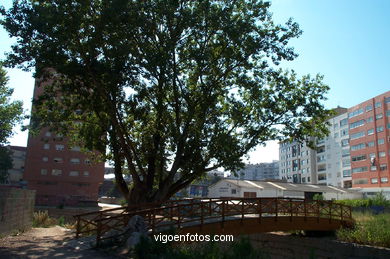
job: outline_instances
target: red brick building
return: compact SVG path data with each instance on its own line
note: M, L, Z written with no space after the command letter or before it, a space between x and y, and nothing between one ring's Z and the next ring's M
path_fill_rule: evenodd
M96 203L98 198L98 191L99 185L104 181L104 162L97 163L93 163L92 159L80 151L80 147L68 145L66 138L60 135L53 133L46 129L42 129L39 135L35 136L29 135L27 147L24 178L27 183L27 189L36 190L36 204L53 206L64 205L76 206ZM39 95L43 91L42 87L38 87L38 83L36 83L34 91L34 98Z
M389 168L390 164L390 91L382 94L348 109L349 133L350 138L352 182L353 187L370 188L377 188L390 187L390 172Z

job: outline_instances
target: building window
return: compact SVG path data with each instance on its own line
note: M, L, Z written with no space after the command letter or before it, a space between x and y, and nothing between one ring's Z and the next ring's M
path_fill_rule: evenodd
M351 164L351 163L350 159L344 159L342 162L342 166L345 167L352 165Z
M62 175L62 170L58 169L53 169L51 174L55 176L59 176Z
M48 157L42 157L42 161L44 162L48 162Z
M57 163L63 163L63 159L61 158L54 158L54 162Z
M387 170L387 164L381 164L380 167L380 171L384 171Z
M344 126L348 124L348 119L344 119L340 120L340 127Z
M84 171L83 174L86 178L87 177L90 175L89 171Z
M352 171L352 173L366 172L368 169L367 167L356 167L358 168L353 168Z
M349 139L344 139L342 140L341 141L341 146L344 147L348 146L349 144Z
M381 107L381 102L376 102L375 104L375 108L377 108Z
M77 171L70 171L69 176L79 176L79 172Z
M344 129L340 131L340 136L343 137L348 135L348 129Z
M384 131L384 127L382 126L378 126L376 129L377 132L380 133L378 132L383 132Z
M45 133L46 138L47 137L51 137L51 131L50 133L49 131Z
M373 122L373 117L372 116L368 118L367 118L366 122L369 123Z
M375 142L373 141L371 141L367 143L367 146L370 147L374 147L375 146Z
M82 149L78 146L73 146L75 147L71 147L71 151L79 151Z
M378 139L378 145L380 145L384 144L384 139Z
M367 105L365 109L366 112L371 111L373 109L372 105Z
M351 175L351 170L349 169L345 169L347 170L343 170L343 177L350 177Z
M371 178L371 183L374 184L378 183L378 178Z
M50 149L50 144L47 143L43 145L43 149L47 149L46 150Z
M363 143L362 143L355 145L351 146L351 150L354 151L358 150L363 149L365 148L365 144Z
M385 97L385 101L383 102L387 103L390 103L390 97Z
M350 129L353 129L364 125L365 123L365 121L364 120L360 120L352 123L350 123Z
M363 113L363 108L361 108L359 109L349 113L348 116L350 118L357 116Z
M64 145L60 144L56 144L58 145L55 145L56 150L59 151L63 151L64 149Z
M350 156L350 152L349 149L343 149L342 152L342 157L345 157Z
M376 118L376 120L378 120L383 118L383 114L381 113L380 113L375 116Z
M379 157L385 157L386 156L386 152L382 151L378 153Z
M366 160L366 155L361 155L357 156L354 156L352 157L352 161L355 161L353 162L358 161Z
M236 194L236 189L231 189L231 194Z
M85 159L84 162L86 164L91 165L91 161L89 159Z
M364 137L365 135L365 131L360 131L362 132L358 132L350 135L350 139L352 140Z
M375 166L370 166L370 171L376 171L377 169L377 167Z
M72 164L79 164L80 163L80 159L78 158L71 158L70 161Z
M41 169L40 173L42 174L40 175L47 175L47 169Z
M373 135L374 133L374 129L370 129L367 131L367 135Z
M388 182L388 178L386 177L381 177L381 183L387 183Z

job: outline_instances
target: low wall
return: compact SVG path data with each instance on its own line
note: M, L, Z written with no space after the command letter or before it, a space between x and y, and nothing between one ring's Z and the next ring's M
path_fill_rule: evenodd
M302 237L289 235L283 235L268 233L263 234L248 235L249 240L253 246L255 248L265 252L272 258L316 258L318 259L327 258L390 258L390 249L373 247L341 242L327 238Z
M0 186L0 234L8 234L14 231L27 229L32 226L32 218L34 209L35 197L35 190L20 189L14 188L9 188Z

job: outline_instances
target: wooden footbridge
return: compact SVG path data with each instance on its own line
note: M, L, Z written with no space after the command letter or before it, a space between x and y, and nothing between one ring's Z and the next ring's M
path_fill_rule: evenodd
M350 227L354 225L350 206L338 204L331 201L319 201L289 198L220 198L218 199L192 199L168 201L162 204L147 204L135 207L133 206L123 207L76 215L77 224L76 237L87 234L96 234L96 242L97 246L102 240L116 237L109 235L110 230L122 231L132 216L140 215L144 218L150 233L155 233L175 229L178 233L219 234L247 234L276 231L301 230L324 231L336 230L341 227Z

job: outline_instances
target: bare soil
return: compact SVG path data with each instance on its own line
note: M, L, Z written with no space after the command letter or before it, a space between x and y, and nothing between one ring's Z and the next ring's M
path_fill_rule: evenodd
M64 242L73 238L74 238L74 234L71 230L58 226L47 228L34 228L18 235L11 235L1 238L0 239L0 258L4 259L23 258L35 259L42 258L50 258L59 259L68 258L70 259L85 258L101 259L106 258L117 258L91 249L83 250L78 250L70 246L64 245Z

